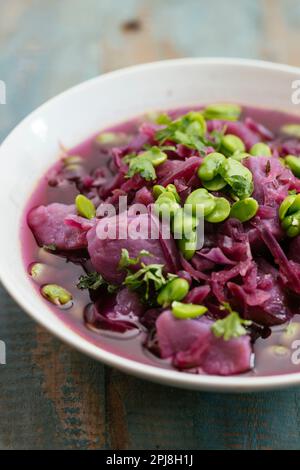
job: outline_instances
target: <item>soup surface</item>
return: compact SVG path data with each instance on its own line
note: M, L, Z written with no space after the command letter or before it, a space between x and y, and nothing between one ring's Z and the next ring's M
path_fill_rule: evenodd
M297 342L300 338L300 193L300 118L275 111L256 109L229 104L178 110L144 116L103 131L73 149L63 149L59 160L40 181L27 205L22 226L24 262L36 290L65 323L103 349L140 362L190 373L225 375L241 374L256 375L281 374L300 371Z

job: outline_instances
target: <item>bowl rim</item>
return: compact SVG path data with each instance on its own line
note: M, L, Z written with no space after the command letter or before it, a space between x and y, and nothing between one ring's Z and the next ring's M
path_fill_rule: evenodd
M27 298L23 298L16 289L12 279L6 277L6 266L0 263L0 279L3 285L20 307L36 321L55 336L74 348L98 361L132 375L148 380L178 387L191 389L224 392L251 392L300 385L300 372L290 373L280 375L262 376L231 376L227 377L208 375L195 375L141 363L136 361L105 350L84 338L74 331L65 323L56 317L63 326L60 330L40 313L39 309L31 305ZM97 76L72 87L50 99L33 111L16 126L3 141L0 146L0 152L13 139L17 130L63 97L81 92L95 83L109 80L115 76L120 77L137 72L151 69L174 66L200 65L237 66L283 72L300 75L300 68L288 65L258 60L235 58L185 58L159 61L131 66ZM36 295L35 290L32 288L32 295Z

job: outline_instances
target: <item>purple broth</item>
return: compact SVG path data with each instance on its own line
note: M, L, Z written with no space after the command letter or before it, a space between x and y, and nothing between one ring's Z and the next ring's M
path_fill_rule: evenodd
M53 271L46 282L61 284L72 293L74 301L73 306L67 310L60 309L52 305L45 300L46 305L70 328L81 336L104 350L138 362L165 368L172 368L169 360L160 360L143 347L146 335L143 330L138 335L138 330L131 334L119 335L107 331L97 332L87 328L83 319L83 311L91 301L88 290L82 291L76 287L79 276L85 273L82 265L71 262L66 258L43 252L36 242L26 220L29 210L36 206L53 202L62 202L68 204L72 204L78 192L74 184L66 184L53 187L49 186L44 176L39 182L27 204L21 226L21 236L23 247L23 256L25 268L34 262L43 262L45 255L56 273L53 278ZM290 341L300 338L300 316L296 315L292 322L299 326L298 336L281 339L286 326L275 327L271 335L265 339L259 338L254 344L255 362L255 368L250 372L243 375L268 375L300 372L300 366L293 365L290 359L291 352ZM284 124L300 122L300 118L280 112L244 107L243 115L261 123L269 128L272 132L277 133L280 127ZM68 155L81 155L84 159L85 170L90 171L99 166L99 159L104 167L108 160L105 150L95 147L93 137L68 151ZM122 132L132 134L136 131L141 118L105 130L115 132ZM174 115L178 116L186 112L186 109L174 111ZM40 296L39 287L33 280L33 286L36 290L36 294ZM281 344L287 347L287 351L275 347ZM56 168L61 163L57 162L52 169Z

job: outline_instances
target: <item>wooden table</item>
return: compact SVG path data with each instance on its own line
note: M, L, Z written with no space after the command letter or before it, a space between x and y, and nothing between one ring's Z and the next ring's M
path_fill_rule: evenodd
M238 396L184 391L143 382L97 363L64 345L30 320L2 288L0 292L0 338L7 344L7 366L0 366L0 449L54 448L113 449L300 449L300 390ZM266 59L300 65L300 0L186 0L1 0L0 5L0 78L7 83L7 106L0 106L0 137L4 137L18 121L42 102L72 85L106 71L141 62L186 56L233 56Z

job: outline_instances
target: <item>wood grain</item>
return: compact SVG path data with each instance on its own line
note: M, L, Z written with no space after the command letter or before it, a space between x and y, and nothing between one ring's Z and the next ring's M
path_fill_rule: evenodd
M7 343L7 366L0 366L0 449L71 449L150 449L300 449L300 390L248 395L226 395L190 392L144 382L98 364L66 346L31 321L1 288L0 293L0 338ZM4 137L23 116L50 97L72 85L106 71L141 62L186 56L235 56L266 59L300 65L300 4L297 0L194 0L52 0L12 0L0 2L0 78L7 83L7 106L0 106L0 138Z

